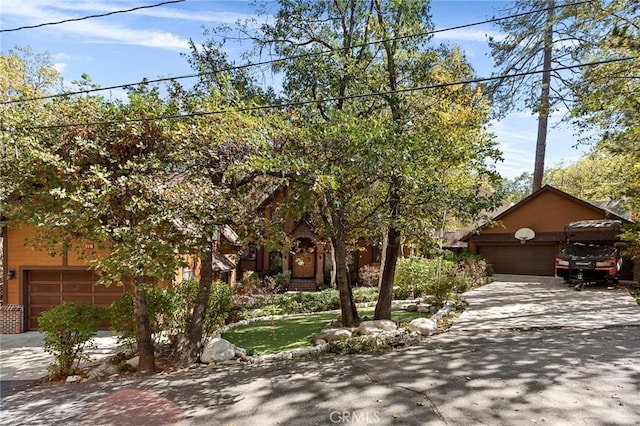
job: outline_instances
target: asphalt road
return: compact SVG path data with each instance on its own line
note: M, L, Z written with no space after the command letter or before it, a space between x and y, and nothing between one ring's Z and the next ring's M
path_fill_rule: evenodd
M373 425L489 424L494 425L544 424L553 425L640 425L640 308L625 292L602 289L575 292L555 282L531 279L529 283L515 282L506 277L503 282L495 283L465 295L471 304L449 332L430 338L420 345L387 353L352 356L334 356L251 365L194 369L147 377L129 378L96 383L39 386L4 397L0 403L2 424L68 424L319 425L342 424ZM572 315L569 311L573 305L577 311Z

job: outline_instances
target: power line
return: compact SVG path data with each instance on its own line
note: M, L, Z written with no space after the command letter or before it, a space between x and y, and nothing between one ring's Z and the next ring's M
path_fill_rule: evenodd
M345 100L358 99L377 96L382 96L399 93L405 93L435 89L461 85L482 83L494 80L509 78L516 78L546 72L545 70L538 70L505 75L470 79L451 82L393 90L364 93L345 96L293 102L278 104L273 104L233 109L237 112L245 112L294 107ZM41 130L67 128L89 126L147 122L163 120L182 119L194 117L216 115L229 112L229 109L219 109L212 111L204 111L185 114L176 114L161 116L132 119L90 122L28 127L23 130ZM551 70L553 72L607 64L630 60L638 58L638 56L628 57L598 61L555 68ZM8 129L2 129L4 132Z
M85 94L93 93L103 91L125 88L138 85L158 83L199 77L248 68L269 65L288 60L302 59L308 57L324 55L343 50L343 48L338 48L317 52L312 52L271 60L232 66L213 71L195 73L174 77L167 77L150 80L145 80L133 83L122 84L98 88L87 89L76 91L17 100L3 101L0 105L19 103ZM495 23L503 20L515 18L537 13L548 10L548 7L536 10L503 17L493 18L486 20L477 22L412 34L386 39L373 41L352 46L352 49L369 46L390 41L396 41L450 31L457 30L490 23ZM585 0L574 3L558 5L554 6L553 9L579 5L593 2L593 0Z
M124 10L119 10L101 14L96 14L82 17L78 18L71 18L60 21L43 23L35 25L27 26L23 26L15 28L7 29L0 30L0 32L11 32L18 31L26 29L33 29L42 27L46 26L57 25L72 22L85 20L89 19L109 16L117 14L127 13L139 10L153 8L169 4L178 3L186 1L187 0L169 0L161 3L150 5L136 7Z

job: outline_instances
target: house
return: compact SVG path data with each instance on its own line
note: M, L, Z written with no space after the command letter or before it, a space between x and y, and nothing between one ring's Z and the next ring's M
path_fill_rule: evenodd
M555 275L554 260L566 239L564 227L570 222L593 219L616 219L626 223L631 223L628 219L605 208L586 202L547 185L493 218L494 223L483 226L477 231L469 233L461 239L468 244L469 250L482 256L494 267L494 273L528 275L551 276ZM617 241L617 236L610 231L601 231L596 235L589 235L587 239L612 244ZM620 274L620 279L632 279L633 264L629 259L625 259Z
M17 333L38 329L38 317L44 310L67 301L80 301L103 307L108 306L125 292L131 290L131 285L126 283L122 286L110 286L96 285L99 276L88 267L76 251L66 250L60 255L51 256L48 252L37 250L24 243L34 235L34 227L14 227L9 224L2 228L3 252L3 303L0 307L0 333ZM237 236L229 227L221 227L220 251L214 253L214 269L219 278L231 284L235 278L235 269L234 256L238 249ZM189 266L176 271L176 281L198 274L198 262L194 259L187 258ZM92 244L85 244L84 251L97 253Z
M265 245L254 245L248 249L241 252L238 264L238 276L242 277L245 272L252 271L265 275L273 275L279 273L291 273L291 279L288 291L316 291L321 283L329 283L332 265L330 244L316 233L313 223L307 217L297 221L289 217L284 220L283 230L291 244L291 250L280 251L269 250ZM359 249L351 253L348 266L352 283L356 283L359 269L368 264L380 264L380 247L361 238L358 242ZM264 219L265 223L271 223L276 208L283 200L284 195L281 189L276 188L260 202L256 210L258 215Z

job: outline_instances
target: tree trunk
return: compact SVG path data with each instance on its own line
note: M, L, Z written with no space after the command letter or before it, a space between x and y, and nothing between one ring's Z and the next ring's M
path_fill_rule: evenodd
M151 329L148 315L145 284L146 285L144 277L134 277L134 314L136 326L137 340L137 350L139 358L138 370L150 372L155 372L155 357Z
M400 198L399 195L399 183L397 178L394 178L392 184L389 204L391 221L387 231L386 241L387 243L384 255L384 262L382 272L378 302L376 304L374 316L375 319L391 319L391 306L393 298L393 291L394 277L398 258L400 251L400 232L396 224L399 217Z
M207 309L209 303L212 281L213 283L213 246L201 255L200 276L198 291L192 314L192 317L189 329L187 333L191 348L191 352L195 352L196 360L200 354L203 331Z
M339 292L342 318L342 324L347 327L352 327L358 319L357 310L353 298L351 287L349 280L346 259L347 252L344 237L344 231L341 225L338 225L336 235L332 240L335 250L337 278L337 284Z
M186 332L177 335L172 348L172 355L175 361L181 365L185 366L198 362L203 348L202 339L207 309L209 304L211 287L213 280L213 252L214 248L213 246L202 254L200 260L200 276L198 290L192 312L189 328Z
M548 121L550 110L550 89L552 57L553 33L553 24L554 14L553 12L554 0L548 0L548 4L547 19L545 29L544 45L543 68L541 94L538 115L538 130L536 146L535 160L532 189L533 192L541 189L543 180Z
M332 266L330 278L330 284L331 288L336 288L337 267L336 262L336 257L335 248L333 243L331 243L331 254Z

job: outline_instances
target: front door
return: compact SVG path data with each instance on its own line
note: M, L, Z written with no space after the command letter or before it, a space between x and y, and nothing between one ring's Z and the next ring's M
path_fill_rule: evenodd
M315 278L315 252L305 248L295 253L292 259L292 278Z

